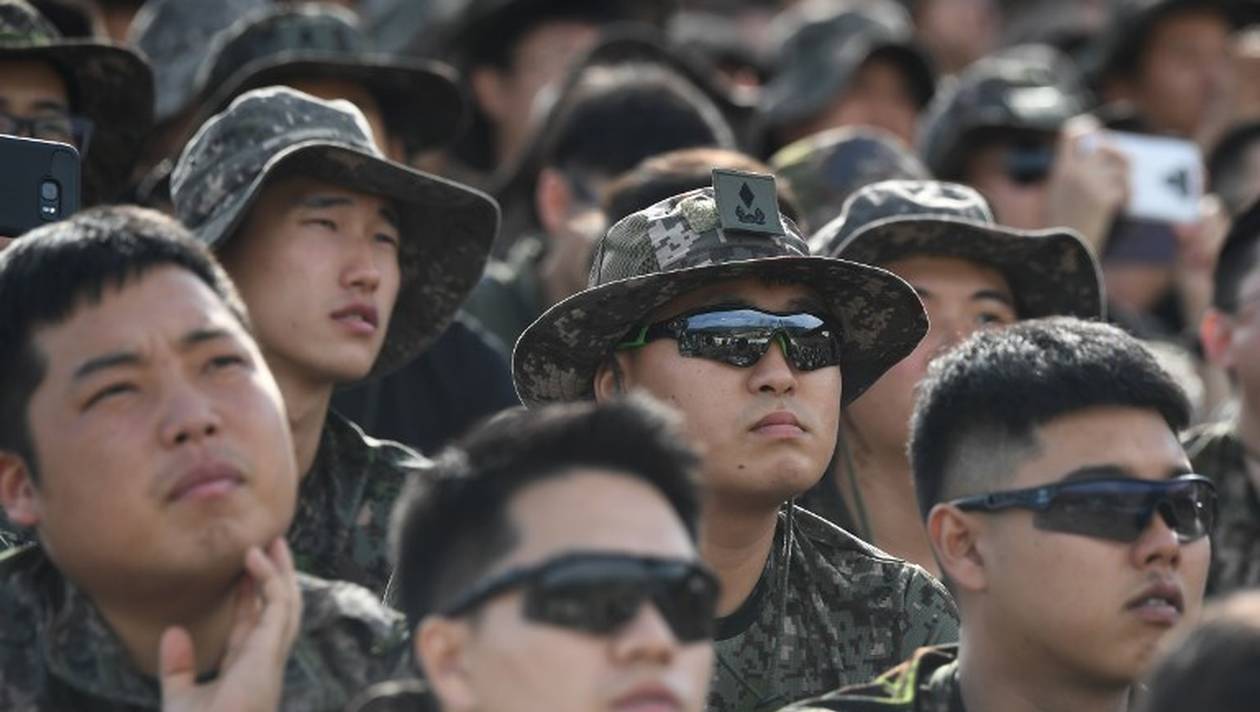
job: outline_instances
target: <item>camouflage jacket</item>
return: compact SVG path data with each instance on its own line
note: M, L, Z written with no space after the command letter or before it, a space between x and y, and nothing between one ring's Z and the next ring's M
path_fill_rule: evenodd
M714 712L753 712L778 709L789 703L850 685L868 681L907 658L920 646L956 642L958 635L957 607L943 585L919 567L890 556L808 511L792 506L782 515L769 561L751 596L736 612L718 621L716 671L707 707Z
M1219 514L1212 536L1212 561L1207 591L1212 597L1244 588L1260 585L1260 493L1247 471L1245 450L1231 421L1200 426L1186 434L1184 445L1196 472L1210 478L1218 488Z
M962 700L957 672L957 645L921 648L912 658L867 684L850 686L826 695L785 708L783 712L967 712Z
M86 596L62 577L37 544L8 552L0 561L0 668L0 708L8 712L129 712L161 709L159 683L132 666L127 651ZM304 608L300 632L288 660L280 712L341 711L356 693L375 682L410 674L410 655L405 622L401 615L377 602L369 591L350 584L326 581L302 575L299 579Z
M330 411L322 433L314 463L300 484L296 514L288 536L298 570L323 578L353 582L380 594L384 592L391 570L386 542L393 505L408 475L425 467L429 462L416 452L400 444L367 437L357 426L335 412Z

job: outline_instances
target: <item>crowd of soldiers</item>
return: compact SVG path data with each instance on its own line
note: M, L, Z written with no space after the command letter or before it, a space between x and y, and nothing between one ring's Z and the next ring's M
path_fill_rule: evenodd
M0 0L0 134L72 144L82 158L82 211L20 235L0 236L0 711L855 712L1238 712L1255 709L1259 636L1260 528L1260 3L1236 0ZM1171 223L1131 217L1136 157L1110 139L1117 132L1174 138L1201 151L1207 182L1194 220Z

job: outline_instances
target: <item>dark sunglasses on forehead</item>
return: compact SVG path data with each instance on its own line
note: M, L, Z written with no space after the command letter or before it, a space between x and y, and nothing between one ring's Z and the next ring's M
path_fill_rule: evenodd
M737 367L751 367L765 355L772 343L778 342L790 364L799 371L810 371L841 364L841 335L839 329L827 318L810 313L772 313L750 308L713 309L706 308L642 326L631 337L617 345L618 350L639 348L656 339L669 338L677 340L680 355L718 361Z
M466 614L493 598L514 589L524 589L523 615L534 622L600 635L613 633L634 619L645 602L652 602L680 642L688 643L712 639L719 587L716 577L701 565L691 561L604 553L575 553L548 560L536 565L510 569L473 586L444 609L443 614L452 617Z
M1076 534L1122 542L1136 541L1146 529L1155 513L1159 515L1182 543L1192 542L1210 534L1215 522L1217 511L1216 489L1211 481L1199 475L1186 475L1167 480L1157 481L1132 478L1113 478L1065 482L1041 487L976 495L953 500L952 504L965 511L995 512L1012 508L1034 510L1034 526L1042 530Z

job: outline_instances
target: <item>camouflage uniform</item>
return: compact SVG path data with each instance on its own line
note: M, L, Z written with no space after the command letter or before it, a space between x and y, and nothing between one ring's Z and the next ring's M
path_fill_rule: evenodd
M1224 595L1239 589L1260 586L1260 494L1247 469L1246 452L1233 422L1223 422L1199 426L1184 437L1185 448L1194 466L1194 471L1212 479L1219 493L1219 514L1212 536L1212 560L1207 591L1212 596Z
M424 468L429 462L416 452L400 444L368 437L355 425L334 411L330 411L323 430L314 463L300 484L296 513L288 535L298 570L324 578L350 581L383 595L392 569L386 544L393 504L408 476Z
M868 684L856 685L785 708L783 712L967 712L962 700L958 675L957 645L919 649L910 660L887 672Z
M795 506L782 515L771 556L753 593L737 612L718 621L716 669L708 709L723 712L774 710L795 700L869 680L903 660L920 646L957 641L959 617L953 600L941 584L922 569L873 548L838 527Z
M125 648L84 593L64 579L37 545L9 552L0 561L0 653L0 708L10 712L89 710L96 712L127 712L161 709L159 682L134 668ZM285 668L284 691L279 710L296 712L339 711L363 686L406 674L411 668L405 622L401 615L379 604L371 593L356 586L299 575L303 604L301 628Z

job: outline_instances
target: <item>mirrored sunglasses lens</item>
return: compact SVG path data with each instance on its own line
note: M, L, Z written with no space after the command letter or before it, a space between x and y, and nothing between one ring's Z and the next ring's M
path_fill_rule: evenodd
M1035 524L1043 529L1103 538L1118 541L1132 541L1141 533L1150 510L1150 493L1144 488L1129 487L1124 483L1085 483L1078 487L1070 487L1059 491L1050 507L1036 514Z

